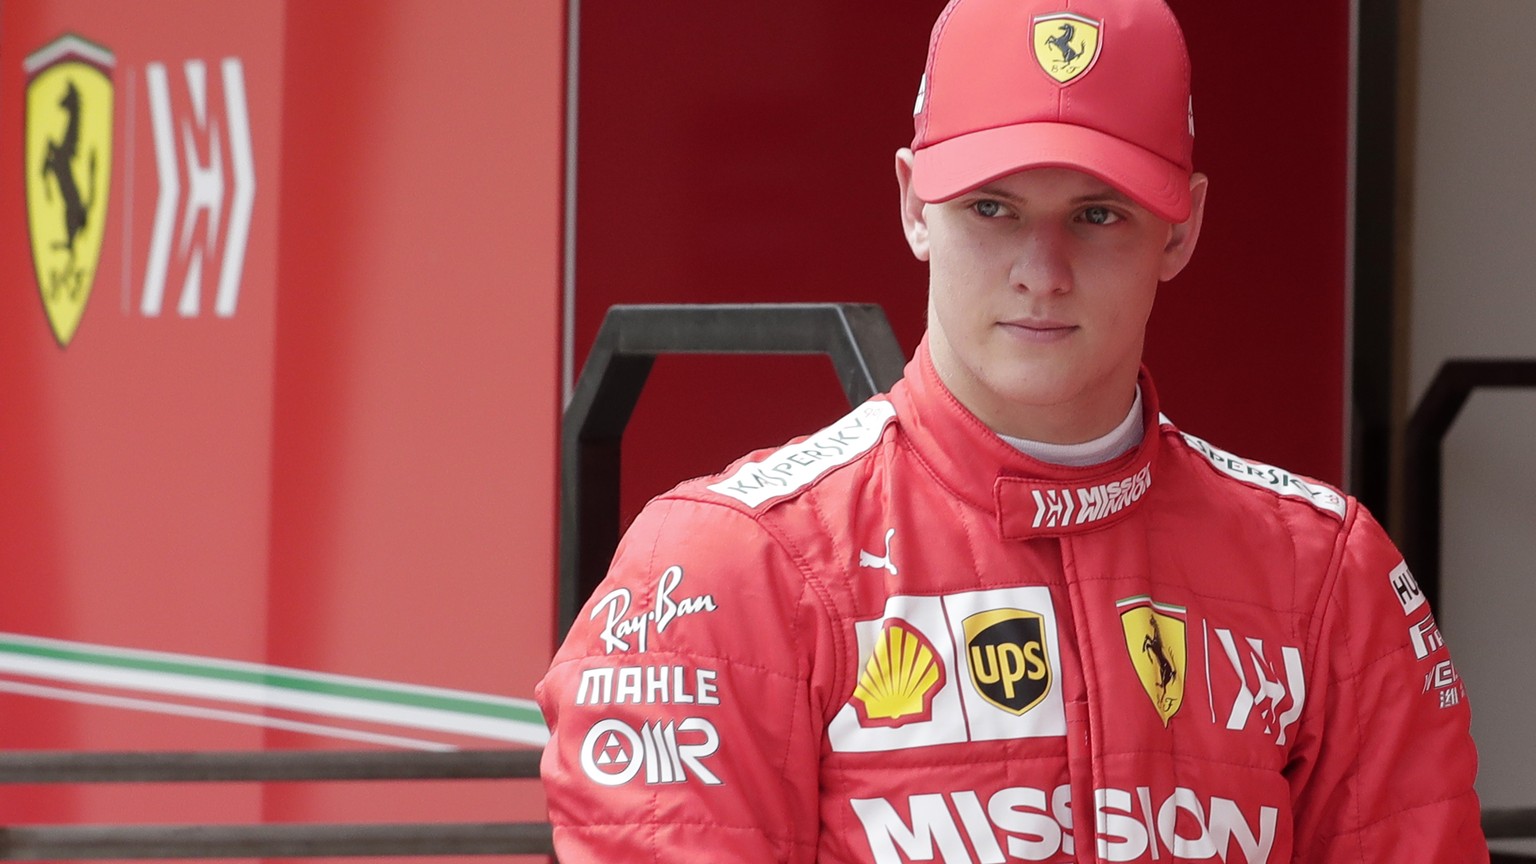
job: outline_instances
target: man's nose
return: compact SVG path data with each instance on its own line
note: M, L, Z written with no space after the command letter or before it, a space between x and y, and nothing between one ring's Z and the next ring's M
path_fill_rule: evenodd
M1065 293L1073 288L1070 250L1071 236L1062 226L1050 224L1029 225L1023 232L1020 245L1014 260L1010 276L1013 286L1026 291L1044 293Z

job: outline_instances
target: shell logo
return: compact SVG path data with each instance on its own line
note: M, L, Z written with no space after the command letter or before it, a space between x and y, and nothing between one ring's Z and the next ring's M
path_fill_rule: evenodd
M916 628L901 619L889 619L885 624L861 673L851 701L857 710L860 725L893 727L931 720L933 698L943 688L947 675L935 649Z

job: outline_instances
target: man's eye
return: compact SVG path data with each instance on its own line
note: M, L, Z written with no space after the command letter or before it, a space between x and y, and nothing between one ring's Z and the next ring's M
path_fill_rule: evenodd
M979 215L985 218L994 218L1005 215L1005 209L1003 204L995 200L985 199L976 202L972 205L972 209Z
M1096 225L1103 225L1110 224L1118 220L1118 214L1105 207L1098 206L1085 209L1082 213L1082 217L1085 222Z

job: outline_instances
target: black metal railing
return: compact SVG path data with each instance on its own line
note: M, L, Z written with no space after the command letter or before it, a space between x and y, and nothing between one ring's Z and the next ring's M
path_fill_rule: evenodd
M902 354L877 307L845 305L791 306L615 307L606 319L568 411L563 435L561 621L564 627L600 577L617 541L618 443L655 357L667 353L829 353L851 404L889 388L901 374ZM551 827L546 823L286 823L251 825L36 825L0 827L0 860L178 859L195 858L552 855ZM384 751L119 752L0 752L0 784L30 784L348 781L483 779L537 779L540 752L531 749L419 753ZM1421 586L1433 599L1438 595L1442 441L1472 391L1487 387L1536 387L1536 360L1455 360L1442 367L1408 425L1408 528L1405 546ZM1536 838L1536 808L1485 809L1481 822L1491 840ZM1519 855L1495 854L1494 862L1536 861Z
M607 312L564 415L562 433L560 576L558 619L561 633L567 632L581 605L601 581L618 542L621 439L656 357L671 354L828 354L850 404L857 404L891 387L902 375L905 357L880 307L864 304L615 305Z
M1505 839L1525 839L1536 838L1536 808L1510 808L1506 809L1487 809L1482 812L1482 824L1486 835L1490 840ZM1536 858L1527 858L1521 860L1536 860Z
M1405 433L1405 501L1402 549L1420 587L1432 604L1439 605L1442 584L1443 448L1445 438L1473 393L1481 389L1536 388L1536 359L1455 359L1444 362L1410 417ZM1485 809L1481 818L1486 835L1492 840L1536 838L1536 808ZM1536 862L1536 857L1494 853L1493 864Z
M1452 359L1443 364L1408 421L1404 442L1405 468L1404 474L1405 490L1402 548L1417 582L1432 604L1440 599L1443 477L1443 441L1473 392L1480 389L1536 388L1536 359Z
M205 858L552 855L551 829L547 823L287 824L252 825L47 825L0 828L0 860L180 859ZM532 779L538 777L539 750L490 750L419 753L355 751L177 752L16 752L0 754L0 784L349 781L377 780ZM1482 819L1486 835L1492 840L1536 837L1536 808L1485 810ZM1516 862L1534 860L1505 854L1494 861Z
M0 827L0 860L176 859L211 858L548 855L554 852L548 823L465 823L277 823L253 825L145 824L121 825L35 825ZM540 750L486 750L431 753L383 751L101 752L20 751L0 754L0 784L45 784L251 782L489 779L537 779Z
M856 404L890 387L902 375L903 355L880 308L861 304L765 305L617 306L606 317L565 414L562 442L562 518L559 611L562 630L600 578L617 543L617 493L620 440L656 356L667 354L828 354L850 403ZM554 855L550 824L503 823L172 825L36 825L0 827L0 860L51 860L409 856ZM459 779L537 779L539 751L494 750L435 753L344 751L165 752L146 753L34 752L0 753L0 784L256 782Z

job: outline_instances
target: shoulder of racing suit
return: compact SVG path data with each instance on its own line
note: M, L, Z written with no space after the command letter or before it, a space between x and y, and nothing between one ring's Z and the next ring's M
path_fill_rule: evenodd
M854 463L877 447L885 431L897 419L894 404L882 397L875 397L863 403L835 422L812 434L796 438L777 448L760 450L746 455L718 474L683 483L672 492L683 496L724 503L732 502L749 510L765 510L799 495L836 471Z
M1161 432L1170 449L1190 454L1207 464L1219 476L1270 494L1304 503L1321 513L1328 514L1343 523L1355 501L1330 484L1281 468L1239 456L1215 446L1203 439L1178 429L1165 415L1160 415Z

